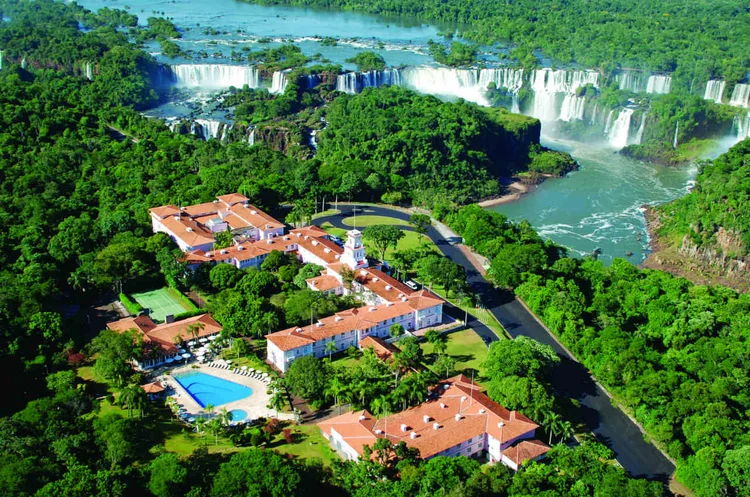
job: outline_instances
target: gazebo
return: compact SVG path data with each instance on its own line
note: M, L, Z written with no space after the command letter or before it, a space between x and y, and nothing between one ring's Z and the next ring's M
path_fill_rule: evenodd
M165 390L165 387L159 381L155 381L141 386L145 393L148 394L150 399L153 399L161 396Z

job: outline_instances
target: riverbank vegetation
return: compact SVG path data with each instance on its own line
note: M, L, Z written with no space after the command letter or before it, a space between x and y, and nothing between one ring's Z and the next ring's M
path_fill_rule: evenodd
M678 461L677 477L700 497L720 495L745 495L750 476L747 454L750 449L750 421L746 414L750 406L744 371L749 369L747 344L750 339L750 297L721 286L699 286L661 271L641 270L617 258L609 268L594 260L564 258L550 243L544 244L528 226L508 222L504 216L471 205L455 211L440 209L434 211L463 236L467 244L492 260L488 275L497 286L512 288L595 376L644 427L649 436ZM731 179L724 175L748 159L748 145L740 145L715 162L717 168L700 181L711 201L700 193L684 201L679 219L690 219L690 215L716 220L722 219L734 187L726 201L715 198L720 186L734 183L740 192L743 173ZM714 206L699 207L700 202L714 202ZM717 175L715 186L711 185L713 173Z
M652 209L650 226L657 252L649 257L647 264L652 267L664 267L692 279L703 281L717 279L728 285L745 290L750 287L750 277L746 268L750 246L750 221L745 213L750 211L747 193L750 188L750 168L747 161L750 156L750 139L736 145L726 153L714 160L701 162L694 189L687 195L674 201Z

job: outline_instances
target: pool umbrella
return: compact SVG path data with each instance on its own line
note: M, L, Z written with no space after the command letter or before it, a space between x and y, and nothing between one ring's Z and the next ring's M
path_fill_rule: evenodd
M174 359L170 357L168 357L165 361L166 363L170 363L174 362Z
M213 341L214 340L218 339L220 337L217 335L211 335L213 336L209 336L208 339L209 340Z
M178 352L181 354L183 354L187 351L185 349L181 348L179 350L178 348Z
M192 341L188 342L188 345L191 346L191 347L196 345L196 342L195 341Z
M182 354L182 358L187 359L191 357L191 354L187 353L183 353L185 354Z
M201 357L205 355L205 352L201 350L199 350L194 354L198 357Z
M240 368L244 371L248 369L248 368L247 366L243 366Z
M204 343L204 344L208 342L209 341L205 338L200 338L199 341L200 343Z

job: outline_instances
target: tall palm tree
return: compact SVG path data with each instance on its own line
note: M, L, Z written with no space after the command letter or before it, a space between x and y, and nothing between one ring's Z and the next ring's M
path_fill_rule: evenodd
M205 432L204 428L207 422L207 419L201 416L196 419L195 424L195 428L196 432L200 434L200 435L202 439L205 433Z
M269 400L269 405L267 406L275 411L278 417L279 412L283 409L286 403L285 395L284 395L283 391L279 389L273 390L273 394Z
M380 395L372 400L370 407L372 411L375 416L383 416L387 414L391 410L390 401L389 397L385 395Z
M231 422L233 418L233 417L232 413L225 408L222 408L219 412L218 416L221 426L228 426Z
M344 394L348 387L337 377L333 377L328 383L325 388L324 392L326 396L334 398L334 405L338 406L340 397Z
M544 424L549 434L549 440L548 444L551 445L552 435L559 433L559 429L562 419L560 415L551 411L544 419Z
M126 405L128 410L128 417L131 417L133 409L138 409L142 416L145 405L146 404L145 393L138 384L127 384L121 391L119 400L122 405Z
M218 437L221 433L223 428L221 420L217 417L207 421L206 426L209 432L215 436L215 445L218 445Z
M210 417L212 417L215 407L213 404L207 404L204 409Z

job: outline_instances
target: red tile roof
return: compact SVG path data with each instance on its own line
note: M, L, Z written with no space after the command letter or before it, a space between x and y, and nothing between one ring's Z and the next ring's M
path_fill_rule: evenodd
M372 444L377 437L387 437L395 443L403 441L410 447L418 448L421 458L429 458L452 448L460 443L487 433L502 442L533 432L539 426L516 411L509 411L487 397L477 385L472 385L467 377L459 375L439 383L433 390L433 397L419 405L377 421L373 424L368 423L372 417L368 412L363 412L365 419L361 421L360 416L336 417L319 424L320 429L329 436L333 427L361 456L363 443ZM370 432L369 438L358 428L353 424L359 424L361 428L367 428ZM350 440L344 433L354 433L358 435ZM498 425L501 421L504 425L502 429L502 438ZM416 433L416 438L411 438L411 432Z
M342 286L342 284L336 277L329 275L323 275L313 278L307 279L306 281L310 287L318 291L326 291L334 289Z
M399 352L399 349L395 346L386 342L378 337L368 336L359 341L359 346L361 350L372 347L376 355L380 360L385 361L391 358L393 354Z
M164 354L174 353L178 350L174 343L175 337L179 335L184 342L196 337L188 331L192 325L198 325L197 338L215 334L222 331L221 327L208 313L173 322L157 325L147 316L140 316L136 318L127 318L107 324L108 329L122 333L129 330L136 330L143 339L144 343L152 343L158 346Z
M542 456L547 453L550 449L548 445L536 439L530 440L521 440L502 452L504 457L509 459L518 466L529 460L533 460Z

